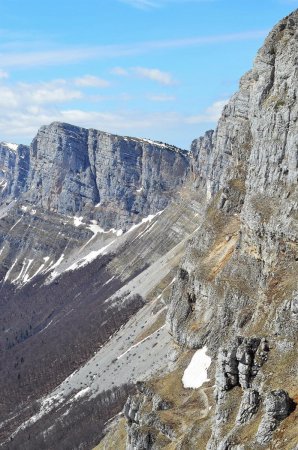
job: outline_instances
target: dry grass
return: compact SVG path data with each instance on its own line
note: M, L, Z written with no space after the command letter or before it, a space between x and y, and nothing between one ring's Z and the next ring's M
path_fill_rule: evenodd
M172 372L162 377L151 380L149 384L151 389L158 394L165 400L169 401L172 405L171 409L158 412L160 420L168 425L174 430L176 437L174 447L172 443L165 448L169 450L176 447L178 441L185 439L186 433L188 440L196 439L197 435L205 436L207 444L211 432L209 408L214 405L213 391L212 382L205 383L203 387L199 389L184 389L181 379L182 380L183 373L193 354L193 351L186 351L179 360L179 367ZM193 445L189 447L183 444L183 448L194 448Z
M238 235L240 227L240 221L238 217L232 216L221 228L216 235L213 244L206 255L201 261L201 271L200 275L204 275L205 279L210 282L222 271L232 257L238 239Z
M122 418L113 425L109 431L101 441L93 450L126 450L126 440L127 436L126 427L126 422L125 418Z
M245 445L245 448L250 448L249 445L253 439L256 435L263 415L262 407L260 406L258 411L256 415L254 415L252 419L248 423L241 427L237 430L237 434L234 439L234 443L236 444L240 444Z
M252 206L253 208L260 216L262 223L266 223L265 224L269 222L271 217L276 209L276 205L274 204L274 200L273 198L269 198L264 196L262 198L261 194L258 194L258 196L253 197L251 201Z
M276 431L274 435L273 443L270 445L268 450L278 450L282 448L284 450L292 450L296 448L298 440L298 407L296 407L295 411L287 418L282 422L280 426ZM298 392L294 399L296 406L298 403Z

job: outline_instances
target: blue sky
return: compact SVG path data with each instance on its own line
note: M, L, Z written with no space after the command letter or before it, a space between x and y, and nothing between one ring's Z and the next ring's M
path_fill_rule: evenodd
M0 140L29 144L41 125L57 120L116 133L159 140L188 148L192 140L215 125L224 104L237 89L239 79L251 66L256 53L270 29L283 17L298 7L298 0L58 0L0 0Z

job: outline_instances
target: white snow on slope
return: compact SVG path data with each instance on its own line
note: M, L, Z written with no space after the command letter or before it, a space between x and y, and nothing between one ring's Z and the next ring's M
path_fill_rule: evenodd
M114 243L114 239L113 241L104 247L103 247L98 250L91 251L91 252L81 259L73 264L71 266L64 270L64 272L76 270L77 269L85 266L93 261L100 255L104 255L107 253L106 250L109 247Z
M80 225L84 225L83 218L84 217L79 217L75 216L74 218L73 216L74 225L75 227L79 227Z
M19 144L10 143L6 142L2 142L2 145L7 147L11 150L15 152L17 151L18 145Z
M142 225L143 224L148 222L150 223L153 219L161 214L164 210L160 211L155 214L152 214L142 219L142 221L138 223L131 226L126 233L126 234L131 232Z
M203 382L209 381L207 371L211 363L211 358L206 355L207 347L203 347L202 349L196 351L191 360L188 366L185 370L182 379L182 381L184 388L189 388L196 389L202 386Z
M9 276L17 262L17 258L15 261L9 269L6 274L4 280L4 282L6 282Z

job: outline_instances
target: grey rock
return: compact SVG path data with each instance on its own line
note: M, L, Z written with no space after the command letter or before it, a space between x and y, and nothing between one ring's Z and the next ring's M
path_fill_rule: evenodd
M296 408L293 402L289 397L288 393L283 390L277 390L269 393L266 398L264 402L265 409L265 413L260 424L257 434L257 441L263 445L271 440L273 431L278 427L279 423L287 417Z
M28 146L6 143L2 142L0 145L0 206L5 201L10 201L20 196L26 189L27 180L30 166L30 154Z
M249 421L254 415L258 410L260 403L260 396L258 392L256 390L252 389L248 389L244 391L239 411L237 416L236 421L239 424L243 424Z
M127 228L128 224L137 222L144 217L164 209L184 182L189 170L190 161L189 153L170 145L141 139L118 136L92 129L88 130L63 123L55 123L41 128L32 143L30 152L31 156L30 172L26 197L28 201L46 209L69 215L88 215L99 221L103 228Z
M227 391L238 385L245 389L249 388L251 386L252 380L257 374L260 368L267 360L269 349L266 339L254 338L248 338L238 337L236 342L232 344L230 348L220 350L218 360L216 376L217 384L217 388L222 391Z

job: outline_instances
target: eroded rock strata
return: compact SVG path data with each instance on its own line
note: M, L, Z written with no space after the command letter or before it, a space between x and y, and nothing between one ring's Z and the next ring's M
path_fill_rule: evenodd
M297 355L297 294L298 244L297 240L298 172L298 113L297 94L298 10L274 27L257 55L252 70L242 77L239 90L224 109L215 132L210 132L193 143L192 179L195 187L201 195L200 201L205 214L202 224L190 241L173 286L167 319L169 330L173 339L180 347L175 371L159 380L153 380L153 395L143 391L128 401L125 411L128 422L127 449L157 449L162 448L222 450L275 449L295 450L298 444L297 409L298 378ZM189 360L188 352L207 346L212 362L208 372L210 381L197 390L183 389L180 378ZM165 412L156 410L151 399L162 393L165 404L172 406Z
M41 128L30 147L2 143L0 147L0 272L1 282L0 373L1 401L0 443L5 450L34 450L38 448L88 449L101 440L98 449L116 449L297 450L298 393L297 342L298 312L297 255L298 157L297 54L298 10L275 26L258 53L252 70L241 79L240 88L224 109L217 128L194 141L189 153L167 144L119 136L58 123ZM184 384L186 371L198 356L204 359L205 366L193 365L191 380ZM102 440L105 423L108 428Z

